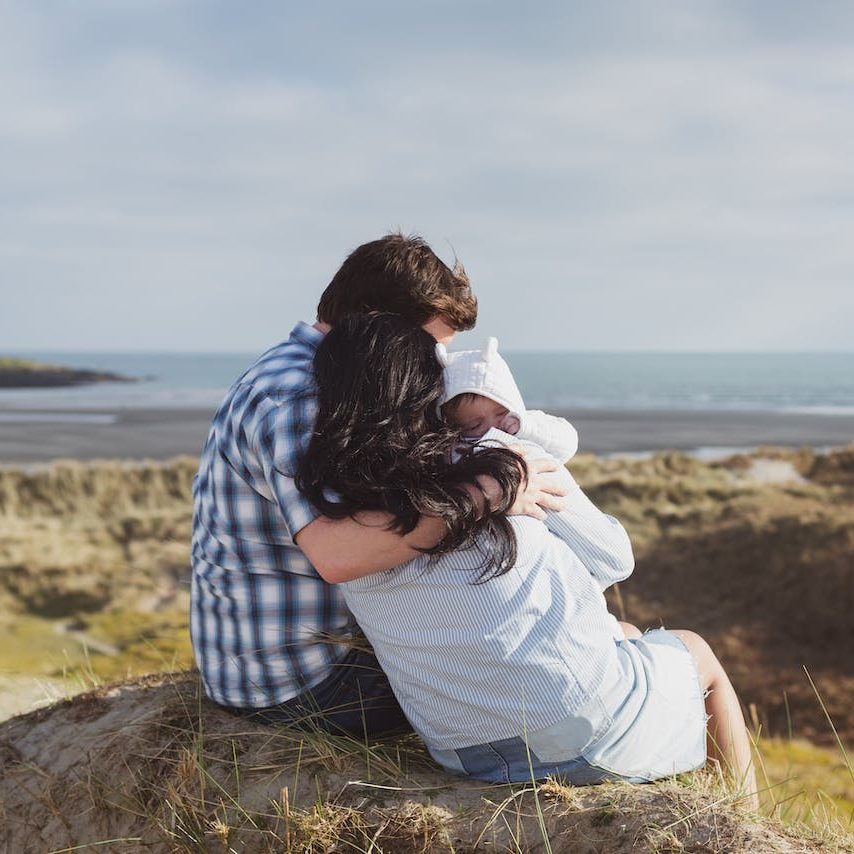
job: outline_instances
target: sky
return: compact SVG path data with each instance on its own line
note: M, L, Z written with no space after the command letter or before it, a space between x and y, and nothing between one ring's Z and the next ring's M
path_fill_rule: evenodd
M298 319L313 320L318 296L350 250L391 230L419 233L450 263L456 255L465 264L480 302L479 325L460 342L471 347L493 334L506 350L667 351L854 350L854 3L844 2L656 0L513 3L500 0L441 0L239 4L214 0L1 0L0 25L0 354L37 350L258 351L283 338Z

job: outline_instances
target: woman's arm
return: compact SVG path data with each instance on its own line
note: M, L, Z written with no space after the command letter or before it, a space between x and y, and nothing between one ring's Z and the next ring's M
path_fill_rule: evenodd
M414 530L405 536L387 527L394 518L389 514L372 511L357 514L356 518L331 519L320 515L297 532L294 540L324 580L333 585L396 567L418 556L422 549L434 547L446 534L445 522L440 518L423 516ZM519 490L509 515L530 515L545 520L548 510L562 506L564 492L568 487L562 475L565 471L552 459L540 456L530 459L523 451L528 469L528 479ZM481 479L482 491L472 486L470 490L476 501L490 500L490 478L485 477Z
M562 540L570 547L603 590L628 577L634 569L634 557L628 535L619 521L598 509L583 492L565 466L558 466L558 471L564 490L560 508L551 510L544 515L543 520L550 532ZM529 466L535 461L545 458L550 459L539 446L497 430L491 430L480 440L489 443L508 445L518 452L526 451L526 461Z
M387 528L393 517L381 512L362 512L355 518L333 519L320 516L297 533L295 541L322 578L330 584L337 584L396 567L418 556L421 549L434 547L446 533L446 526L441 518L423 517L413 531L404 536Z
M627 533L618 520L598 509L588 498L567 471L568 492L564 499L565 508L557 512L548 512L545 522L550 531L564 541L575 553L603 590L630 576L634 568L634 559L631 543Z

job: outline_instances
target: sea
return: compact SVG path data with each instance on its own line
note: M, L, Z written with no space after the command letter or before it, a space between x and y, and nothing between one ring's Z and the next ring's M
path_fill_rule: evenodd
M784 411L831 415L854 415L854 353L674 353L504 352L528 407L550 410L699 410ZM40 351L14 355L75 367L107 371L138 379L133 383L108 383L61 389L0 389L0 417L8 422L17 410L47 410L60 420L63 412L78 411L73 419L98 418L98 410L122 408L141 409L214 409L231 383L255 360L257 353L191 353L54 352Z

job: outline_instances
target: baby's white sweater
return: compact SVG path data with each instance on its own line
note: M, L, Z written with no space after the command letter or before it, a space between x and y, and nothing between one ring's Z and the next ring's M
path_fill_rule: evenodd
M565 419L537 410L526 410L520 414L520 427L516 435L520 439L530 441L538 445L561 463L565 463L574 456L578 449L578 433L574 426Z

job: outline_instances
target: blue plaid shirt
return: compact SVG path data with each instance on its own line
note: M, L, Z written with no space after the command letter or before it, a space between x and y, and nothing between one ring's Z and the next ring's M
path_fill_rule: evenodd
M313 359L323 333L304 323L298 323L287 340L266 352L232 386L214 417L195 482L192 548L191 638L207 694L220 704L244 708L262 708L281 703L323 680L349 648L330 638L351 635L355 625L338 589L323 580L293 540L297 533L319 515L294 486L295 467L311 436L316 412Z

